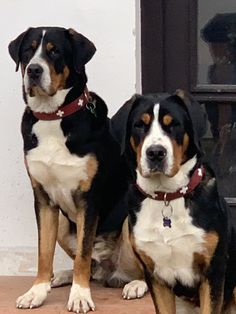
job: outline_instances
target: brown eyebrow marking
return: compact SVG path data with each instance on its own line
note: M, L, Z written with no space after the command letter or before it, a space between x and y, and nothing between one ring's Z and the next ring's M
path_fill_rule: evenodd
M46 46L46 48L49 52L54 46L51 42L48 42Z
M143 113L145 114L142 114L141 119L146 125L150 124L151 120L151 115L147 113Z
M35 49L36 49L37 45L37 41L35 40L33 40L31 44L32 48Z
M173 117L170 115L168 114L164 116L163 119L163 124L167 126L173 121Z

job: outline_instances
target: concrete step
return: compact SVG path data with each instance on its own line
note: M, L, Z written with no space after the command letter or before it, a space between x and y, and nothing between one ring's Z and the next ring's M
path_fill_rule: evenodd
M69 294L70 286L55 288L52 290L44 304L40 308L29 310L21 310L15 308L15 302L16 298L26 292L31 286L33 282L33 277L17 277L2 276L0 279L0 314L6 313L13 314L18 314L29 313L36 314L40 313L47 314L63 314L70 313L66 310L66 306ZM105 288L93 282L91 284L91 288L93 299L96 305L96 309L95 314L154 314L155 312L149 293L144 298L135 300L123 300L121 295L122 289Z

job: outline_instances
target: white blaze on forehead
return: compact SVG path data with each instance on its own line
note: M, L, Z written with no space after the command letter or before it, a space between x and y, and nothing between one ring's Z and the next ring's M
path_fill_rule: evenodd
M42 30L42 35L41 40L37 49L33 57L30 61L26 68L26 70L24 76L24 85L26 93L27 94L28 94L29 84L29 78L27 74L27 70L30 65L35 64L40 65L43 70L41 78L40 85L45 92L49 92L50 87L51 83L50 71L49 67L47 63L43 58L42 56L43 46L43 42L46 31L44 30Z
M154 117L149 133L146 137L143 144L141 152L141 158L140 163L142 170L143 175L147 175L150 171L147 158L146 157L146 153L147 149L153 145L159 145L163 146L166 150L167 152L165 170L165 174L170 174L172 168L173 162L173 147L171 141L169 137L164 131L161 126L159 122L159 118L160 104L158 103L159 104L155 104L153 109Z

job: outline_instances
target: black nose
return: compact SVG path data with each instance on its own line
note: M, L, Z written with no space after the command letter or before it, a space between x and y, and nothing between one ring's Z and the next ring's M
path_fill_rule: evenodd
M167 151L163 146L159 145L152 145L147 149L146 153L148 160L153 162L155 161L159 161L159 162L163 160L166 156L167 155Z
M30 64L27 69L27 73L30 78L33 79L39 79L41 76L43 72L43 68L38 64Z

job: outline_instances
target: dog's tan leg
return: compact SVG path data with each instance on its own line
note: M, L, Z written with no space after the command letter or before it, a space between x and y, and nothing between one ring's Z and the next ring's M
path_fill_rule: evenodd
M208 280L206 280L202 282L199 290L200 306L200 314L219 314L222 312L223 294L223 293L219 294L219 298L218 296L217 300L212 300L211 289Z
M167 286L163 285L154 279L152 277L150 285L150 290L154 304L156 311L156 313L161 314L175 314L176 312L175 296L174 294Z
M70 223L68 219L61 213L59 215L59 220L58 235L57 240L60 246L68 255L70 257L74 260L76 255L77 245L76 232L71 234L70 231Z
M68 308L70 311L72 310L77 313L81 312L86 313L91 309L94 310L95 306L91 297L90 289L89 284L91 273L91 259L93 244L95 237L96 230L97 226L97 217L87 217L85 209L80 209L77 218L77 252L74 264L73 284L72 285L68 303Z
M31 289L23 295L17 299L16 304L18 308L31 308L40 306L44 301L46 299L47 295L51 288L50 284L51 278L53 271L53 259L56 241L58 225L58 208L49 205L49 199L47 195L44 191L41 186L37 185L34 189L35 203L35 207L37 220L38 230L38 271L36 279Z

